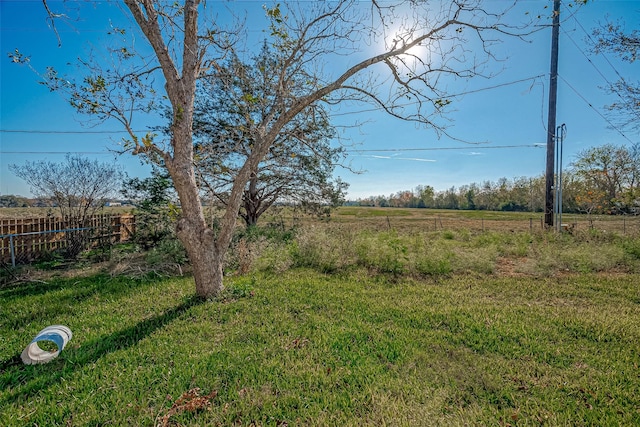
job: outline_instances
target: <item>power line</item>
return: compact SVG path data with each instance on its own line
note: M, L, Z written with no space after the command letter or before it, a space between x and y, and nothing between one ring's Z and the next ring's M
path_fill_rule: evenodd
M605 81L606 82L611 85L611 84L607 78L604 74L595 64L588 56L579 46L577 43L566 30L562 29L563 32L569 39L574 45L576 48L585 58Z
M0 129L0 133L16 133L39 134L123 134L127 134L129 131L119 130L74 131L68 130L40 130L18 129ZM529 77L487 87L471 90L455 94L445 96L443 99L453 98L466 95L495 89L520 83L535 80L545 76L545 74L540 74L535 76ZM365 112L379 111L381 108L370 108L372 109L367 109L349 112L337 113L331 114L331 116L341 116L364 113ZM414 105L415 103L400 104L399 107ZM150 130L146 129L147 130L134 130L135 133L147 132Z
M467 91L455 94L442 97L442 99L447 99L485 91L512 85L523 82L528 81L535 80L545 76L545 74L538 75L509 82L482 88ZM381 108L371 108L369 109L339 113L332 113L331 116L342 116L362 113L367 112L379 111ZM397 105L397 107L403 107L410 106L415 104L415 102L410 102L412 103L408 103Z
M632 140L629 138L617 127L605 116L588 101L580 92L576 89L564 78L558 74L558 77L560 77L566 85L594 111L604 120L608 123L610 127L616 131L625 139L632 144L634 144Z
M544 146L544 143L537 143L535 144L505 145L495 146L482 146L474 145L470 147L435 147L413 148L403 148L381 149L361 149L344 150L348 153L359 153L382 152L396 152L419 151L440 151L453 150L486 149L501 149L524 148L540 148Z
M54 155L61 154L86 154L103 155L112 154L114 155L119 153L104 151L94 151L96 152L88 151L0 151L0 154L19 154L23 155L30 154L56 154Z
M16 129L0 129L0 133L18 133L41 134L100 134L123 133L129 133L125 130L117 130L85 131L55 130L38 130ZM143 132L148 132L148 130L135 130L134 133Z
M609 86L610 90L614 92L623 102L626 102L623 96L608 79L604 74L595 64L588 56L579 46L576 42L570 35L568 32L563 29L563 33L565 34L578 50L593 67L597 72ZM636 115L640 119L640 113L634 110L632 110ZM619 77L620 75L614 67L614 70ZM624 82L624 78L620 77L623 82Z
M494 89L515 84L523 82L537 79L545 76L547 74L539 74L539 75L521 79L509 82L496 85L478 89L468 91L444 97L445 98L451 98L480 92Z
M576 23L581 29L585 34L592 44L596 44L595 40L591 37L591 35L587 32L579 21L574 16L574 20ZM620 79L624 81L624 79L622 76L608 58L605 54L601 54L602 56L609 65L611 67L618 77Z
M348 153L364 153L387 152L429 151L465 150L474 149L502 149L525 148L541 148L545 143L535 143L533 144L505 145L494 146L480 145L474 145L467 147L434 147L412 148L371 149L358 149L344 150ZM19 154L23 155L34 154L49 154L53 155L64 154L71 154L114 155L120 153L109 151L4 151L0 150L0 154Z

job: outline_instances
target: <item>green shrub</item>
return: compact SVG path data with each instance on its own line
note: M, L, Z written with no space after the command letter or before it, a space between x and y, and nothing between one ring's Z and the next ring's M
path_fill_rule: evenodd
M570 271L575 271L583 273L588 273L604 271L614 269L624 264L624 260L625 254L623 248L608 244L599 244L597 248L590 244L584 243L564 248L558 253L558 257L561 263L561 268Z
M146 259L147 263L153 266L155 265L168 264L176 264L181 265L187 263L188 259L186 252L181 242L177 239L166 239L159 242L156 247L152 248L146 255Z
M455 236L456 235L452 232L454 231L447 230L442 232L442 238L444 238L446 240L454 240Z
M334 234L327 233L326 230L312 228L304 230L297 234L297 237L291 246L291 253L294 266L307 267L313 268L321 272L327 273L334 272L345 265L341 259L344 255L344 241Z
M225 288L223 297L229 299L235 299L252 297L254 295L254 291L256 284L256 280L253 276L249 281L245 281L238 283L233 283Z
M417 272L423 275L436 276L441 276L450 274L453 270L450 258L446 257L444 258L421 258L417 260L415 266Z
M293 228L286 229L278 224L269 224L265 226L260 226L256 225L243 228L238 230L234 236L234 241L242 239L250 241L265 239L271 242L279 242L286 243L292 241L297 231Z
M458 273L471 272L475 272L483 274L491 274L495 271L496 263L499 254L495 246L486 246L488 247L474 248L471 250L456 250L452 261L453 271Z
M622 246L626 254L630 256L634 259L640 259L640 238L636 238L634 239L628 239L623 241Z
M388 232L379 232L374 234L367 232L361 233L357 236L357 240L355 245L357 260L357 264L373 269L382 273L390 273L396 275L402 274L406 269L408 262L408 248L401 237L393 230Z
M38 262L34 264L34 267L41 270L49 270L58 267L64 263L64 258L63 254L59 251L53 250L45 250L39 254Z
M257 254L251 269L256 271L269 272L281 274L290 269L294 263L292 255L294 243L287 245L271 242Z

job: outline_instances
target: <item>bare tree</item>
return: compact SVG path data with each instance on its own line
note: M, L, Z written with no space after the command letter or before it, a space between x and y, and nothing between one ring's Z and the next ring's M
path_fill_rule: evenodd
M80 227L86 226L87 220L103 207L110 197L117 195L121 187L123 175L120 169L114 164L104 163L77 155L67 155L64 162L57 163L46 161L26 162L22 165L13 164L8 167L14 174L28 183L34 196L53 200L59 210L62 217L68 218L70 225Z
M49 87L67 92L73 105L80 111L102 119L117 119L129 132L132 153L160 157L170 173L182 207L182 214L177 226L177 234L186 249L193 267L197 295L208 298L223 289L223 257L229 246L247 183L284 128L301 113L312 114L319 103L364 102L372 104L395 117L447 131L434 120L444 113L448 103L446 87L454 79L465 79L484 74L483 65L494 60L491 47L499 38L519 31L504 24L504 12L483 8L480 0L440 2L433 9L430 2L414 0L366 3L355 0L340 0L333 2L294 2L266 8L271 44L284 58L277 78L279 90L274 95L261 122L254 127L251 151L239 168L229 192L225 213L216 232L208 227L204 217L194 169L193 119L197 79L216 69L220 58L234 49L234 34L217 27L215 18L199 17L200 1L164 2L149 0L124 0L125 4L154 52L151 56L138 55L133 49L112 49L112 56L127 66L103 68L87 62L88 76L81 82L59 78L53 69L49 74ZM136 114L153 108L152 78L162 79L171 111L171 120L167 141L158 140L151 132L144 136L137 135L131 123ZM295 76L303 76L309 83L306 93L292 93L288 87ZM16 63L29 60L16 52L12 58ZM495 3L488 2L486 8L495 8Z
M22 165L10 165L10 169L14 174L28 183L34 196L52 200L69 227L74 228L83 228L88 226L90 218L103 208L108 199L118 194L122 183L123 175L119 167L114 164L104 163L77 155L67 155L64 162L56 163L46 161L26 162ZM71 256L77 255L84 247L85 238L87 233L77 231L70 233L70 243L67 250Z

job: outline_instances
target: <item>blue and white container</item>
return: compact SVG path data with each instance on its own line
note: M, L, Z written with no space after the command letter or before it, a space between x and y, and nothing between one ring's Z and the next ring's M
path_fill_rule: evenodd
M47 327L40 331L27 347L24 350L21 355L22 361L26 364L37 364L46 363L57 357L72 337L72 332L68 327L61 325L53 325ZM48 341L52 342L57 346L57 350L53 351L42 350L38 344L41 341Z

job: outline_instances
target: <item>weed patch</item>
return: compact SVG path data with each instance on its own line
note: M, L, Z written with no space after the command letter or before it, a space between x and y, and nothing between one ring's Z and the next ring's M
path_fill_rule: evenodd
M394 277L444 276L457 273L473 273L488 275L512 271L516 274L543 277L569 273L585 273L615 271L637 271L640 267L640 258L636 256L637 239L616 237L610 233L588 231L574 235L549 233L523 233L490 231L482 232L458 231L428 232L415 230L411 233L393 230L387 231L373 231L366 227L359 228L325 225L301 230L287 245L268 249L258 262L259 270L285 271L288 265L312 268L324 273L336 273L364 267L372 274L390 275ZM497 264L506 262L515 266L510 270L500 269Z

